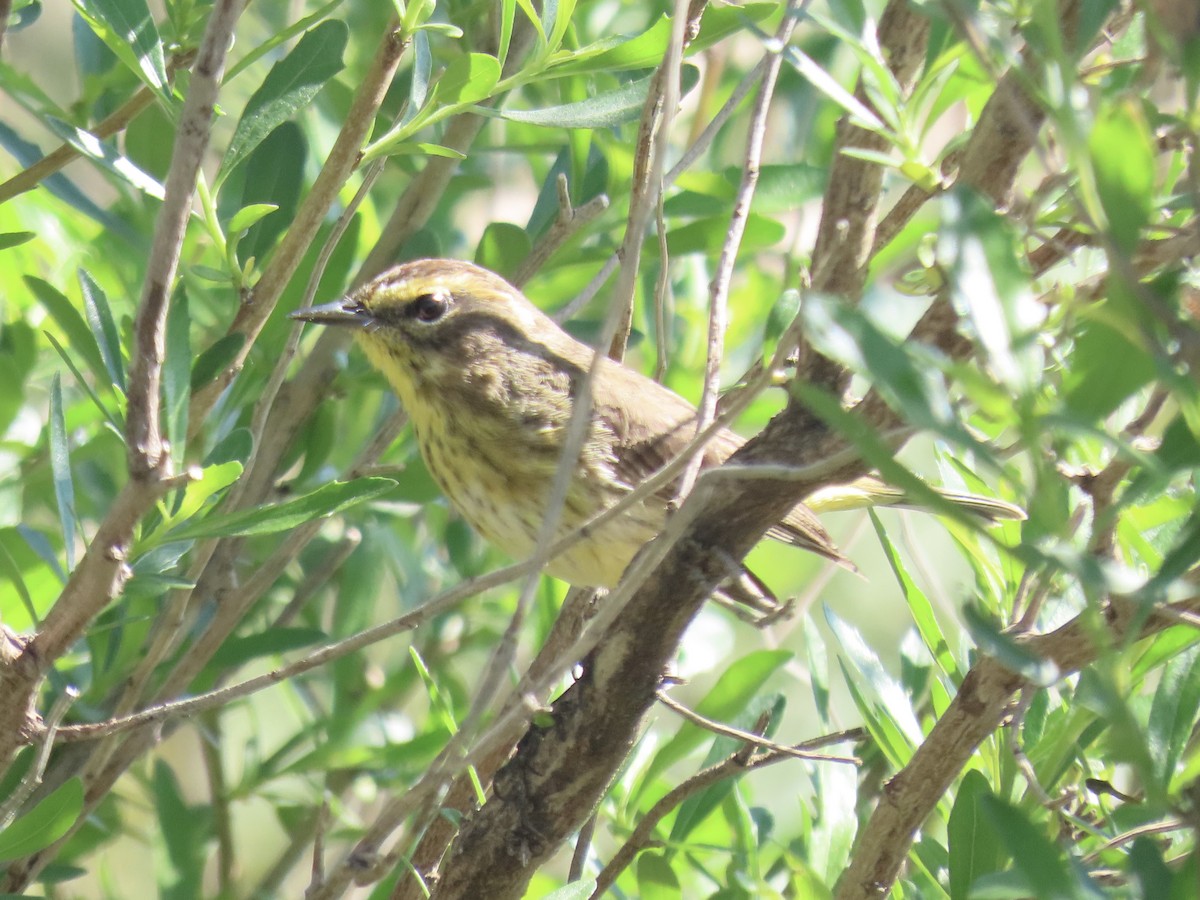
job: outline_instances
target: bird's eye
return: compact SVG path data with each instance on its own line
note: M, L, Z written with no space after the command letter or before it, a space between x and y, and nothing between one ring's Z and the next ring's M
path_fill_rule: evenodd
M449 299L446 294L439 292L437 293L428 293L420 295L411 302L409 310L411 316L421 322L428 323L436 322L443 317L449 305Z

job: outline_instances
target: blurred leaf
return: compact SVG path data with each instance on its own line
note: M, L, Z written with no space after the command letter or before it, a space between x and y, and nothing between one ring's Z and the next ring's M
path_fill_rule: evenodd
M83 787L79 778L71 778L41 800L27 813L18 818L0 833L0 859L15 859L31 855L48 846L66 834L82 813L83 805Z
M1076 337L1071 366L1065 377L1062 396L1068 410L1088 421L1101 419L1113 411L1130 396L1149 382L1155 376L1155 364L1148 354L1116 329L1097 321L1089 321L1084 324ZM1113 365L1114 360L1121 360L1120 365Z
M486 228L477 247L475 258L476 263L510 280L532 249L530 238L522 227L504 222L492 222Z
M859 631L836 615L827 605L825 611L826 620L842 652L839 657L843 662L847 685L855 696L869 728L876 737L894 765L903 766L911 756L913 749L921 743L924 734L916 717L911 699L905 694L901 686L883 667L878 657L865 641Z
M207 856L206 837L211 827L211 810L205 807L189 806L182 795L175 774L163 759L154 764L153 781L154 806L160 826L159 833L166 849L172 873L160 873L160 897L184 899L196 896L195 888L200 884ZM176 877L173 882L163 882L172 874Z
M163 424L175 470L180 472L184 464L187 446L189 403L191 398L190 375L192 356L190 341L190 318L187 293L181 283L169 307L167 316L165 357L162 373L163 390L165 403L162 412ZM182 501L182 492L178 495Z
M968 900L972 884L981 876L1000 871L1008 858L1003 848L997 840L994 829L988 827L981 804L982 799L993 795L986 778L978 770L970 769L965 774L958 788L947 826L949 857L949 886L950 900Z
M592 879L583 879L578 881L570 882L562 887L543 896L542 900L589 900L596 887L596 881Z
M67 572L73 571L75 564L75 542L77 526L74 490L70 462L70 454L66 430L63 400L59 375L54 373L51 385L49 427L50 460L53 473L55 492L59 518L63 534Z
M1043 308L1033 294L1029 277L1022 267L1023 254L1012 225L997 212L991 200L969 191L953 191L944 201L945 223L938 233L937 258L941 265L948 267L948 285L957 308L968 313L975 339L985 353L988 369L1001 383L1018 396L1029 393L1041 384L1045 363L1038 338L1045 315Z
M221 165L217 186L277 127L310 104L320 89L343 68L342 57L348 37L347 25L339 20L326 20L306 33L286 57L274 65L260 86L247 101Z
M682 895L680 882L664 851L652 851L643 853L636 858L635 869L639 900L681 900Z
M1033 823L1018 809L991 795L982 795L978 802L985 818L1004 844L1018 872L1023 875L1034 895L1043 900L1066 900L1070 898L1099 898L1105 896L1086 876L1073 874L1064 861L1063 854L1044 834L1044 829Z
M18 246L32 240L37 236L34 232L24 231L0 233L0 250L7 249Z
M893 573L900 585L922 641L942 672L956 684L961 682L962 676L957 663L938 622L930 600L913 581L875 511L869 510L870 518Z
M1038 656L1000 628L973 605L966 605L962 613L967 630L983 652L992 657L1009 669L1036 685L1044 687L1051 685L1061 677L1061 672L1053 662Z
M165 538L173 541L218 536L244 536L274 533L293 528L319 518L323 518L380 495L395 486L396 482L390 478L370 477L347 482L333 482L299 498L282 503L228 513L211 515L201 520L172 530Z
M276 656L324 642L328 639L326 633L317 629L294 627L271 627L265 631L250 635L229 637L213 656L209 664L210 671L224 671L237 668L255 659L270 656Z
M1118 247L1126 253L1132 253L1136 247L1142 230L1149 223L1155 200L1155 176L1156 156L1150 130L1139 105L1130 99L1103 107L1093 126L1088 142L1099 198L1108 221L1108 228Z
M729 224L728 213L696 221L671 229L667 236L668 252L672 257L691 253L701 253L715 257L727 236ZM743 253L774 246L786 236L786 228L776 220L750 213L747 217L741 247ZM647 250L656 256L658 251L658 240L652 237L647 244Z
M1159 766L1159 774L1163 784L1170 784L1184 750L1193 732L1200 706L1200 647L1192 646L1168 661L1162 671L1161 679L1153 695L1147 730L1147 744L1152 757Z
M533 110L517 110L505 107L499 110L478 110L483 113L526 124L557 128L609 128L635 120L640 116L649 90L655 78L650 75L641 79L629 82L617 88L594 95L585 100ZM681 72L680 96L688 94L699 81L698 68L686 64Z

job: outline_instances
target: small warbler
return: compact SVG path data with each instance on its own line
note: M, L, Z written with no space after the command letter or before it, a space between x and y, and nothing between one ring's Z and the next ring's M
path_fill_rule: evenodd
M297 320L351 328L370 361L386 376L412 421L420 451L433 477L462 516L489 541L517 560L533 554L550 487L563 450L579 380L592 364L595 350L571 337L513 286L485 269L460 261L429 259L398 265L338 302L292 313ZM591 420L559 520L560 537L614 504L673 457L695 436L696 409L673 391L620 363L602 358L594 379ZM547 572L577 586L614 587L637 552L664 529L674 488L668 487L593 530L548 562ZM768 535L849 565L810 508L798 504ZM871 477L850 484L845 494L856 505L904 503L904 494ZM1020 509L1003 501L942 491L945 497L986 518L1024 518ZM743 570L726 583L726 595L768 610L773 599L756 577ZM734 431L722 430L703 448L702 466L718 466L745 442Z

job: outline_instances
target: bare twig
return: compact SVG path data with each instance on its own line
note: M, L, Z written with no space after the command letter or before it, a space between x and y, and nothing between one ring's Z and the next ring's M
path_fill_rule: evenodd
M783 745L756 734L705 717L676 701L660 689L657 693L657 701L700 727L719 735L743 741L758 748L801 759L809 759L857 765L861 765L861 760L856 757L834 756L814 752L807 743L795 746ZM832 737L827 736L817 739L819 747L831 743L854 740L861 738L861 729L850 732L842 732Z
M608 195L600 194L578 207L574 207L571 202L566 176L559 172L556 183L559 200L559 214L546 232L522 262L513 275L511 280L514 285L521 287L569 240L585 228L609 207Z
M697 413L696 432L702 431L716 415L724 340L728 324L728 296L734 268L758 179L768 114L783 56L797 23L796 10L799 5L798 0L792 0L785 9L782 21L771 46L767 48L770 53L750 120L741 181L735 195L730 221L720 252L715 274L710 284L706 366L702 393ZM678 492L681 498L691 491L702 460L698 455L689 464L681 477Z
M679 100L680 68L691 16L698 20L703 8L692 10L686 0L676 0L672 17L672 31L663 62L656 70L644 107L635 146L634 167L628 216L624 237L617 255L621 262L613 299L616 317L612 333L604 335L609 340L608 356L619 361L623 359L632 324L634 295L644 236L662 191L667 139Z

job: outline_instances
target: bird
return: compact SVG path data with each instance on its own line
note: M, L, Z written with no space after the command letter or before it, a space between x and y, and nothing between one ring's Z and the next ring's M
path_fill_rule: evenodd
M581 381L596 360L596 350L571 336L501 276L472 263L446 259L421 259L397 265L337 301L292 312L294 320L351 330L370 363L381 372L408 414L425 465L454 508L483 537L515 560L529 558L536 550L551 485L560 462ZM671 460L695 437L698 413L690 402L660 383L622 363L601 357L595 369L588 426L561 510L556 539L576 529L619 501ZM588 533L548 560L545 571L577 587L614 588L638 551L664 530L677 487L669 484ZM767 535L848 567L854 569L810 507L798 503ZM772 593L752 572L740 566L721 588L725 594L763 612L779 608ZM989 520L1025 518L1022 509L999 499L939 490L946 499ZM904 503L904 493L869 476L846 486L845 495L860 505ZM701 469L719 466L746 442L731 429L720 429L701 451Z

